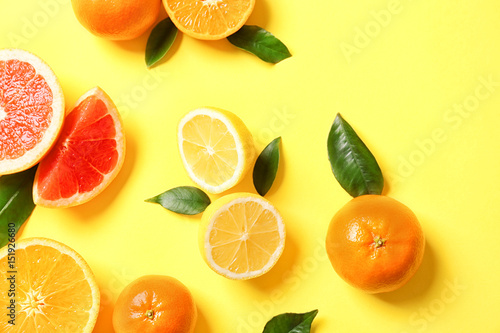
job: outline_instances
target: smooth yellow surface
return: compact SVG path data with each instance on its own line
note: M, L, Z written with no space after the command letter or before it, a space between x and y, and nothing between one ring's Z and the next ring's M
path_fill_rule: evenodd
M41 236L61 241L78 251L94 270L102 293L102 307L95 332L111 332L112 305L125 285L141 275L164 274L180 279L192 292L200 312L196 333L261 333L266 321L278 313L320 310L312 328L315 333L379 331L388 332L499 332L500 212L498 201L500 190L500 113L500 24L497 1L442 0L308 1L258 0L248 23L262 26L280 38L291 50L293 57L273 66L232 46L226 40L210 42L179 36L165 60L149 71L143 62L147 35L130 42L112 42L93 37L75 19L69 0L2 1L0 5L0 47L22 47L42 57L59 76L69 107L90 87L99 85L115 100L124 118L128 148L123 169L111 186L96 199L79 207L58 210L36 208L20 237ZM193 185L183 168L177 149L176 126L183 113L208 104L237 113L253 133L259 152L273 137L282 136L282 159L277 180L267 197L282 213L287 229L287 242L282 258L268 274L250 281L230 281L216 274L203 263L197 244L199 217L181 217L143 200L178 185ZM386 295L369 295L351 288L335 274L324 251L324 239L332 215L350 199L333 177L327 157L326 142L329 129L337 111L348 120L376 156L387 179L386 193L410 207L420 219L428 243L422 267L404 288ZM253 191L250 175L232 191Z

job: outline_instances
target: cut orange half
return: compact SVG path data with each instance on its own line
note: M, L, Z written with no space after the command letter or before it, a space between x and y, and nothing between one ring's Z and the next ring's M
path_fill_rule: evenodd
M0 305L2 316L0 323L0 332L20 333L28 332L32 333L51 332L92 332L98 315L100 300L100 293L94 276L89 266L79 254L67 246L53 240L42 238L29 238L15 242L15 252L9 252L10 245L3 247L0 251L0 270L2 274L0 281Z
M241 28L245 23L252 12L255 4L255 0L163 0L164 6L173 23L184 33L192 37L200 39L211 40L222 39L232 34Z
M257 195L248 193L235 193L221 198L211 204L204 213L202 217L202 224L200 230L200 248L203 256L209 267L217 273L228 278L241 280L255 278L268 272L276 263L284 250L285 240L285 226L280 215L274 206L267 200Z
M62 126L64 118L64 99L61 87L54 73L46 63L36 56L26 51L17 49L1 49L0 54L0 175L9 174L25 170L36 164L48 151L56 140Z
M125 138L122 123L118 112L114 104L108 95L98 87L87 92L76 102L76 106L67 116L60 137L52 150L41 162L37 170L33 190L34 202L38 205L48 207L67 207L82 204L93 198L103 191L117 175L123 163L125 154Z

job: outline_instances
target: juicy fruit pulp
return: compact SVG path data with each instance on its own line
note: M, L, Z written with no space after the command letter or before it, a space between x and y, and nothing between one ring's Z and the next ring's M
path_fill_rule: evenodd
M6 319L0 321L0 332L29 332L31 333L60 331L65 332L91 332L95 324L99 308L99 291L92 272L86 263L76 252L65 245L52 240L41 238L22 239L16 243L15 259L16 263L15 286L17 307L16 311L15 326L9 325ZM6 272L10 271L8 260L8 250L5 246L0 252L0 272ZM0 297L0 304L4 314L11 299L6 292L1 292ZM10 281L6 279L0 279L0 287L5 291L9 290Z
M236 193L222 198L212 203L202 217L203 226L200 230L200 240L201 250L205 260L214 271L226 277L234 279L247 279L259 276L270 270L278 260L284 248L285 238L285 228L281 217L271 203L263 198L253 194L245 193Z
M43 61L28 52L20 50L0 50L0 175L17 172L27 169L37 163L49 149L58 135L64 116L64 102L61 89L53 72Z
M206 190L212 193L220 193L236 185L249 170L254 159L255 153L252 136L241 120L232 113L221 110L206 108L200 108L189 113L180 121L178 133L179 150L185 167L191 179Z
M425 239L418 220L411 210L399 202L388 197L377 195L364 195L353 199L344 206L334 217L329 226L326 243L327 252L332 265L341 278L350 284L369 293L376 293L392 291L401 287L415 274L422 260L425 246Z
M99 88L95 88L84 95L75 108L67 115L62 132L55 146L39 165L35 181L34 194L35 203L47 206L70 206L82 203L89 200L102 191L117 173L123 162L125 145L121 122L114 106L108 96Z
M183 32L195 38L202 39L213 40L225 38L240 29L247 20L253 10L255 4L255 0L162 0L168 14L174 24Z
M135 332L148 333L193 333L197 318L197 309L191 294L187 288L179 281L169 276L153 275L148 276L144 276L134 281L124 288L117 300L114 308L113 317L113 326L116 333L131 333Z

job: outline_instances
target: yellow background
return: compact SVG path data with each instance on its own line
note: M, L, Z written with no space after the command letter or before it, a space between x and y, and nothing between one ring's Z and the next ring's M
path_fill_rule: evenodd
M500 292L498 287L500 242L500 156L499 108L500 104L500 24L497 1L417 0L331 1L258 0L249 22L271 31L289 47L294 57L272 66L224 41L206 42L179 35L166 59L149 71L143 63L147 34L131 42L112 42L92 36L76 21L69 0L2 1L0 5L0 47L22 47L44 58L58 75L69 107L87 90L99 84L116 102L124 118L128 149L123 169L107 190L94 200L80 207L65 209L36 208L20 237L44 236L63 242L78 251L92 267L101 289L102 306L95 332L110 332L113 303L124 286L142 274L165 274L178 278L193 292L200 315L195 333L234 333L261 332L268 319L281 312L304 312L319 308L312 332L500 332ZM176 125L182 115L193 108L207 105L220 107L237 113L252 131L259 152L273 137L282 136L282 159L277 181L266 197L274 203L285 219L288 234L285 252L274 269L264 276L250 281L230 281L214 273L203 263L197 246L198 217L182 217L143 200L178 185L192 185L181 164L176 141ZM341 112L377 157L387 182L385 193L409 206L420 219L428 242L422 266L413 279L399 291L380 295L369 295L351 288L336 275L324 253L324 238L331 217L350 199L334 178L327 158L326 143L328 132L337 112ZM250 174L232 191L254 191Z

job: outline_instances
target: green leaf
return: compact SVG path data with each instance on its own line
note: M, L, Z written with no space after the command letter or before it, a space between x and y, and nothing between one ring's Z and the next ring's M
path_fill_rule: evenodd
M310 331L312 322L316 316L319 310L314 310L307 313L300 314L292 313L286 313L276 316L269 321L265 326L263 333L309 333Z
M174 188L169 190L152 198L146 200L146 202L157 203L166 209L180 214L191 215L195 215L204 211L211 202L209 196L196 187L186 186Z
M355 197L367 194L381 194L383 189L384 181L381 170L375 158L350 125L344 120L340 114L337 115L329 133L327 146L329 159L333 173L340 184L351 196Z
M35 207L32 196L32 191L36 169L36 166L25 171L18 173L0 177L0 247L6 246L13 234L9 230L9 228L15 228L14 234L17 234L18 230L31 214Z
M292 56L287 47L271 33L257 26L245 25L235 33L227 37L230 43L257 56L264 61L274 64Z
M152 30L147 42L145 56L147 66L150 67L152 66L164 57L170 48L174 41L177 35L177 28L172 22L170 18L166 18L158 23Z
M258 193L263 196L268 192L272 185L275 179L277 172L279 164L280 154L279 145L280 147L281 137L278 137L266 146L257 159L254 167L253 174L253 179L254 185Z

